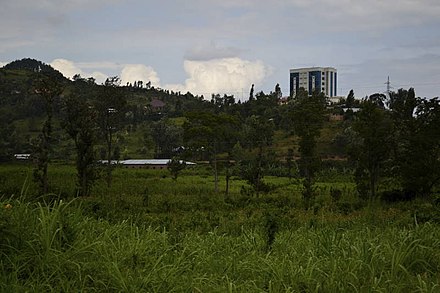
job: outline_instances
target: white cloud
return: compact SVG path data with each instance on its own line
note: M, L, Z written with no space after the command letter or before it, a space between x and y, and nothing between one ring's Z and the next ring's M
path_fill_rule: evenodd
M54 59L50 64L53 68L61 72L64 76L68 78L72 78L75 74L79 74L84 77L84 72L74 64L74 62L64 59Z
M0 68L6 65L7 64L9 63L3 62L0 61Z
M270 75L272 70L261 61L254 61L244 60L236 57L232 58L213 59L204 61L196 60L184 60L184 67L187 77L183 84L169 84L164 87L167 89L184 92L188 92L209 97L212 93L217 94L234 94L237 98L241 98L242 93L248 93L251 84L255 84L256 88L262 85L266 77ZM77 73L86 78L92 76L96 79L97 83L101 83L110 75L100 72L118 71L123 85L128 82L132 83L140 80L145 83L151 81L153 86L160 87L160 79L157 73L152 67L141 64L120 64L108 62L101 62L79 63L64 59L55 59L49 64L53 67L58 70L66 77L71 78Z
M160 86L160 80L156 71L152 67L141 64L128 64L123 67L121 72L121 76L122 84L126 84L128 82L132 83L136 81L142 81L145 83L150 81L153 86Z
M146 82L151 81L152 85L156 86L160 86L160 80L156 72L152 67L141 64L120 64L109 62L75 62L64 59L55 59L49 64L54 68L62 73L66 78L71 78L76 74L80 74L83 78L93 77L96 81L99 84L103 83L108 76L114 75L118 75L121 79L123 85L128 82L132 82L140 80ZM101 71L107 72L105 74Z
M103 83L108 76L108 75L105 74L99 71L94 71L91 73L86 72L81 69L77 64L72 61L64 59L54 59L50 64L53 68L59 71L66 77L71 79L75 74L79 74L83 77L86 78L91 77L95 78L96 81L99 85L99 83Z
M184 60L184 69L188 77L184 84L165 85L165 88L183 92L189 91L194 94L203 95L208 98L212 93L217 94L233 94L240 98L243 91L247 93L252 83L257 87L262 84L265 78L270 75L271 69L260 61L253 61L243 60L239 58L225 58L221 59L215 59L207 61Z

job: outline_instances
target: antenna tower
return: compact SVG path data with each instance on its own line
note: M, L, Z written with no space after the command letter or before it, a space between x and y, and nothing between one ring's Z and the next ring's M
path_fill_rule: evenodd
M386 92L388 95L389 97L390 92L393 87L391 87L390 79L388 75L387 82L385 83L387 87Z

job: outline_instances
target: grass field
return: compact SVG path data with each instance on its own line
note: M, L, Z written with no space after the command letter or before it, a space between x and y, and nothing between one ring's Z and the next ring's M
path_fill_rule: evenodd
M31 167L26 165L0 166L0 292L76 292L80 291L117 292L440 292L440 221L434 216L438 209L434 202L417 200L409 203L387 204L376 202L367 205L356 197L354 185L346 176L335 176L317 183L317 198L313 209L305 210L301 200L301 188L298 181L275 177L265 178L274 187L270 193L255 197L241 191L248 185L237 178L233 178L229 195L224 194L224 185L219 194L215 194L213 179L208 170L187 170L174 182L166 171L115 169L112 189L108 189L103 181L98 182L90 198L75 198L75 171L70 166L52 166L50 170L52 194L36 199ZM338 197L331 196L338 189Z

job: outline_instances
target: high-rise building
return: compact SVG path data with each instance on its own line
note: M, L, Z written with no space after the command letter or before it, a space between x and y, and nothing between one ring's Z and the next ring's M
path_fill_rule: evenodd
M323 93L328 97L332 97L337 96L337 69L330 67L312 67L308 68L295 68L290 70L290 92L292 96L295 96L297 91L302 87L310 94L316 90Z

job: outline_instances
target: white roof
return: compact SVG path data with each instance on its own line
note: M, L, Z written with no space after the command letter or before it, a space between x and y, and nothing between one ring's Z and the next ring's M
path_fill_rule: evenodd
M131 159L129 160L123 160L119 161L119 164L126 165L165 165L172 159ZM188 165L195 165L195 163L186 161L184 162ZM185 161L180 160L181 163Z

